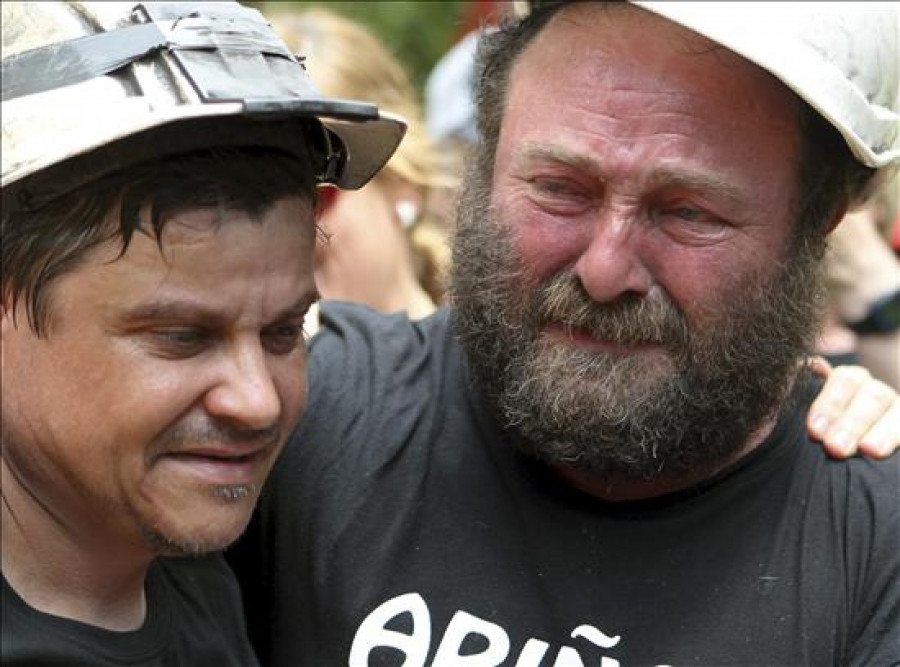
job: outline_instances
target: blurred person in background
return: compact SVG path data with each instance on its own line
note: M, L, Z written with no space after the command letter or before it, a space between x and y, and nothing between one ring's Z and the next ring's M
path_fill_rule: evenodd
M430 315L443 300L449 252L446 232L426 215L429 199L435 191L453 187L457 181L438 168L434 148L427 132L416 96L405 70L382 43L365 27L327 10L318 8L299 12L276 11L269 17L276 31L293 51L307 55L307 68L316 85L327 94L339 97L369 100L409 121L409 128L399 148L383 170L364 188L351 192L329 189L322 193L322 208L319 222L327 237L318 242L316 253L316 279L322 298L358 302L385 313L404 311L414 320ZM316 322L311 322L308 331L316 329Z
M499 22L525 9L521 4L503 0L486 0L467 4L461 20L456 42L442 56L429 73L425 86L425 107L428 130L436 143L445 170L461 177L477 141L474 98L475 80L475 57L478 40L482 31L495 29ZM435 192L430 209L437 219L444 221L449 229L453 228L456 200L447 190Z
M896 176L877 192L866 206L848 214L831 235L826 263L826 285L828 296L825 325L817 349L832 365L857 364L864 366L874 376L896 389L900 387L900 260L889 244L887 235L897 209L896 203L898 182Z
M425 87L426 116L429 132L441 146L461 155L467 155L477 140L474 99L475 81L474 63L478 39L482 31L495 29L499 22L516 13L524 13L525 7L510 0L483 0L466 3L460 20L455 42L443 55L434 66L428 76Z

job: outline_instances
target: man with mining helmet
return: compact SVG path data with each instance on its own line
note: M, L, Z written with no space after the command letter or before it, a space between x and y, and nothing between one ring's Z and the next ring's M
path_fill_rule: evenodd
M345 304L322 305L322 329L310 349L311 406L274 472L236 565L262 577L244 590L260 658L271 664L451 666L456 665L888 665L900 658L900 502L900 459L835 461L807 437L804 421L815 389L798 364L816 337L819 265L828 231L873 180L899 162L897 10L863 3L547 2L524 19L483 37L478 96L480 141L459 207L450 310L420 323L376 316ZM900 435L895 422L882 454Z
M317 296L313 276L317 186L360 187L389 159L405 127L370 104L326 98L313 87L301 60L289 53L257 11L232 3L3 2L2 7L2 347L2 664L256 665L245 630L237 583L217 552L235 539L247 524L266 476L307 401L303 316Z

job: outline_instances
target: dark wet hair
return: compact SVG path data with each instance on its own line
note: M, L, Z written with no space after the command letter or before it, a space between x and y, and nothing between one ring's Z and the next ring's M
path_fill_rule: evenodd
M2 245L2 303L5 311L14 313L19 302L24 302L29 325L38 336L46 334L50 322L52 283L75 268L91 249L117 238L121 241L121 254L125 254L135 232L153 235L159 244L166 222L181 211L199 208L216 208L221 212L240 211L257 220L276 200L295 195L314 203L316 196L314 171L309 163L294 155L273 149L253 148L228 148L207 150L151 161L105 176L58 197L34 210L19 209L9 214L3 212L0 233ZM144 209L150 214L142 218Z

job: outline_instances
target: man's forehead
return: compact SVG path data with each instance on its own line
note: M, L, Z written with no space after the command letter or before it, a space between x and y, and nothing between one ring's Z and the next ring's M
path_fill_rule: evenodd
M181 210L168 215L165 219L165 225L160 232L159 244L164 251L167 246L185 245L189 246L204 242L209 240L210 235L215 235L225 224L232 224L247 216L234 211L213 207L200 207ZM142 211L142 223L145 228L149 227L149 210Z
M311 202L300 196L285 196L257 211L247 211L226 206L203 206L197 205L158 212L154 212L155 203L145 203L138 213L138 224L134 234L142 234L154 240L161 251L171 246L188 246L208 242L225 227L236 224L249 224L259 227L265 226L267 220L276 219L273 213L276 208L287 212L297 226L315 231L314 207ZM105 224L114 235L121 227L122 208L116 205L107 213Z
M698 111L724 124L737 125L745 114L757 115L763 109L771 124L796 126L799 97L775 77L754 63L679 24L630 3L576 2L561 9L521 53L512 69L507 102L512 102L514 89L525 81L538 94L550 90L558 102L576 106L600 104L615 117L617 100L605 95L601 100L600 85L605 84L607 92L621 93L633 88L642 88L658 100L668 95L674 113L678 95L689 100L705 99L706 109ZM740 96L734 99L722 98L735 94Z
M623 38L622 33L629 30L640 32L641 41L654 40L664 40L677 53L683 53L697 56L712 55L711 61L721 63L731 60L755 67L749 62L708 38L670 20L629 2L574 2L564 7L551 17L547 24L524 50L526 52L535 47L552 50L573 50L576 46L566 37L576 30L583 35L588 30L595 36L593 46L601 52L607 44L611 51L616 42ZM578 67L582 64L576 55L569 61L572 68Z
M229 263L236 267L248 264L255 264L267 258L271 262L284 253L284 247L294 248L298 252L313 248L316 230L312 204L301 197L281 198L258 213L214 206L191 207L168 212L160 216L158 226L153 225L150 205L140 211L140 226L135 229L123 250L123 238L114 231L106 242L93 251L91 259L99 263L110 262L120 265L117 270L128 272L130 266L144 269L158 267L170 273L176 268L186 275L212 268L226 271ZM119 228L121 211L113 210L108 214L107 223L113 231ZM293 258L303 264L304 253Z
M85 307L92 303L101 319L137 325L145 322L195 320L221 324L236 320L268 321L278 317L290 317L303 312L316 297L313 269L315 234L311 220L306 224L297 219L299 211L281 202L256 221L246 214L224 214L214 209L196 209L166 222L161 240L145 230L135 233L123 254L119 240L114 238L106 243L61 282L71 301L82 299Z

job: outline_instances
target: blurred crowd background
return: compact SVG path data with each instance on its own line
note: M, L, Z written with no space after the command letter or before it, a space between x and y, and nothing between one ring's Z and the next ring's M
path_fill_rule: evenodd
M322 7L358 22L367 27L379 39L390 46L390 50L408 73L414 87L420 91L424 90L426 79L437 61L459 40L482 23L494 23L498 15L513 10L512 0L380 0L282 1L245 2L259 9L266 15L288 11L301 11L314 7Z

